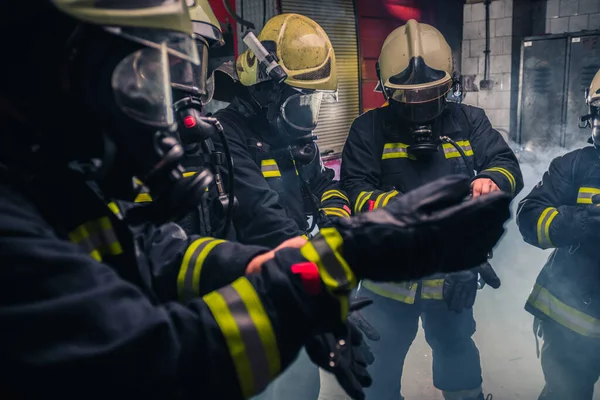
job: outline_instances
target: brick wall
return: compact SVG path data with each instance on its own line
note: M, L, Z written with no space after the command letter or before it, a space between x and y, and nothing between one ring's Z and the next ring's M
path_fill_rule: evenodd
M464 103L480 107L485 110L493 126L506 136L510 130L512 77L513 31L513 0L494 0L490 5L490 64L489 77L494 83L492 90L483 90L479 89L479 83L484 77L485 58L484 57L486 28L485 15L485 7L484 3L468 4L464 6L464 20L462 50L462 75L475 75L473 90L478 90L467 92L464 99Z
M545 32L549 34L559 34L567 32L578 32L584 30L593 30L600 29L600 0L546 0L546 21Z

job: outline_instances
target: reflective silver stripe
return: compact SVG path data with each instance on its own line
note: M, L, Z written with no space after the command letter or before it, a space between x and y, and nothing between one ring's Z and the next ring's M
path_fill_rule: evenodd
M427 300L443 300L443 285L444 279L430 279L422 281L422 285L421 298Z
M270 382L269 365L264 347L257 329L251 318L244 302L237 291L231 285L218 290L226 301L240 331L244 346L246 355L250 363L255 391L260 391Z
M279 169L277 165L263 165L262 167L261 165L261 170L264 171L278 171Z
M588 337L600 338L600 320L582 312L564 303L539 284L536 284L532 292L527 300L528 304L545 314L550 318L575 332Z
M401 143L386 143L382 152L382 160L386 159L399 158L408 158L408 154L407 149L408 145Z
M592 204L592 197L598 194L600 194L600 189L589 187L581 187L579 190L578 194L577 203L580 204Z
M541 214L538 220L537 226L537 230L538 242L542 248L549 248L554 247L550 237L550 226L554 218L559 214L555 207L547 207Z
M389 298L410 304L414 304L418 286L418 282L406 282L397 284L393 283L375 282L367 280L363 280L362 285L369 290L381 296Z

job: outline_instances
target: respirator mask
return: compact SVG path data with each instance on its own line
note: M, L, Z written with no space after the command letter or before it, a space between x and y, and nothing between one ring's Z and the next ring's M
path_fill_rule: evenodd
M73 80L87 109L96 114L107 139L102 164L91 177L98 182L107 196L131 202L135 195L132 182L133 177L138 178L149 191L153 201L127 214L132 223L151 221L159 223L178 219L198 204L212 178L211 172L203 171L191 177L183 177L184 170L180 162L185 153L177 135L173 103L172 88L190 84L189 72L206 67L207 51L205 44L198 45L191 37L181 33L167 31L158 33L152 30L115 28L93 29L75 34L71 63ZM114 29L119 30L113 35L106 35ZM140 50L139 42L144 45Z
M590 97L589 88L585 92L586 103L587 103L589 107L589 113L585 115L580 117L579 126L581 129L591 128L592 130L591 142L597 150L600 150L600 98L593 99Z

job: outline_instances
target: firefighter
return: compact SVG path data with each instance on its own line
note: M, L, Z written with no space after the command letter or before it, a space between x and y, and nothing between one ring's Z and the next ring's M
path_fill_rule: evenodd
M456 173L471 176L471 193L476 198L499 190L513 196L522 189L522 178L516 157L497 131L493 129L483 110L462 104L446 102L446 96L453 86L451 49L440 32L431 26L412 20L390 33L383 44L377 66L380 87L389 106L374 109L358 117L353 123L343 151L341 171L342 187L352 200L354 212L359 213L386 207L412 190L441 177ZM371 370L373 384L367 391L367 397L380 400L398 399L401 391L400 382L405 357L417 332L419 318L422 318L426 339L433 352L433 383L447 399L483 399L481 371L479 353L472 339L475 329L472 306L474 302L480 271L490 285L499 286L499 281L487 263L480 269L468 270L457 274L437 275L418 281L409 281L397 285L364 281L358 294L374 299L374 304L361 313L381 334L379 342L370 342L375 358ZM396 259L399 264L406 265L402 252L398 251ZM460 246L468 249L472 244L465 238ZM435 252L439 243L430 243L429 251Z
M429 185L380 212L323 229L321 236L297 249L291 248L276 251L191 236L181 258L173 254L181 250L181 229L163 236L164 253L145 251L124 222L106 205L109 198L133 201L132 179L136 176L149 187L157 219L173 220L196 206L212 176L207 170L185 179L179 160L183 151L173 132L170 67L177 60L199 64L198 50L192 40L189 14L183 1L96 1L57 0L33 2L11 1L0 4L0 29L9 59L0 64L0 250L2 261L0 320L3 327L1 362L5 367L0 391L8 398L76 397L101 398L112 396L147 398L197 397L239 399L258 392L292 361L301 346L313 335L340 329L349 309L348 294L358 279L411 280L435 271L450 271L480 263L502 234L504 221L508 218L508 199L503 195L461 203L469 185L457 176ZM218 258L207 247L229 247L229 264L243 264L259 273L208 289L210 293L183 303L176 302L178 283L198 288L202 265ZM460 264L447 262L454 240L437 255L413 251L424 246L423 237L433 240L461 226L471 228L477 239L474 252L459 252ZM410 268L400 268L384 263L392 254L376 237L402 245L415 264ZM484 231L477 222L485 218L491 222ZM170 254L174 262L160 264Z
M245 41L267 53L277 68L271 68L254 53L252 46L238 57L234 67L231 63L220 66L213 75L215 93L212 98L231 102L228 107L215 113L215 117L223 124L234 160L235 168L235 192L240 204L235 217L236 229L241 242L277 245L282 240L298 233L310 234L314 225L327 226L331 218L344 218L350 216L349 200L334 180L334 170L324 167L313 133L317 123L321 102L335 101L337 94L337 78L334 49L324 30L310 18L296 14L281 14L270 19L256 39L253 35L246 36ZM310 226L307 221L307 214L313 217Z
M600 375L600 306L600 277L598 267L600 260L595 239L600 229L600 165L598 160L600 145L600 71L593 80L587 97L590 113L582 119L592 128L591 146L581 148L554 159L538 185L519 203L517 221L520 230L526 242L542 249L554 249L540 273L524 308L534 316L534 333L543 338L541 362L546 384L539 398L544 400L563 399L592 400L594 386Z

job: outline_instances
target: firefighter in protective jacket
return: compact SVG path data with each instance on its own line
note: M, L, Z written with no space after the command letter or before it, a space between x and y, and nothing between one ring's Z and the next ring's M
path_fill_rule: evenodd
M600 163L598 151L600 143L600 71L592 82L587 100L591 112L582 120L587 120L592 128L592 145L568 153L553 160L541 181L519 204L517 223L526 242L543 249L554 249L539 275L524 308L535 316L534 331L544 339L541 355L541 362L546 384L539 399L592 399L595 384L600 374L600 271L598 267L600 260L596 239L600 231Z
M451 174L472 176L472 196L477 197L495 191L516 195L522 188L522 178L516 157L498 132L493 129L483 110L456 103L446 103L446 96L453 86L451 49L441 33L433 27L412 20L391 33L384 42L377 66L380 86L389 105L366 112L354 121L343 151L341 174L342 187L348 194L353 204L353 211L359 213L386 207L410 191L436 179ZM427 340L433 351L433 379L435 387L442 390L446 399L483 399L479 353L471 337L475 331L472 306L476 295L478 270L471 270L464 273L432 276L420 281L409 281L398 285L364 281L359 292L374 299L374 305L361 313L381 334L381 341L370 343L376 359L371 369L374 382L366 395L381 400L398 399L404 359L417 332L418 320L422 318ZM486 264L485 269L493 287L500 283ZM436 243L429 243L433 247L422 251L435 251ZM466 239L461 246L469 248L470 242ZM397 261L406 266L399 252Z
M506 197L460 203L468 186L459 178L447 179L415 193L402 203L381 211L378 218L361 218L324 230L320 237L300 248L277 251L185 235L176 225L166 224L149 249L107 205L108 199L134 200L131 181L136 175L149 188L156 219L173 220L196 206L212 177L206 170L186 179L179 161L184 151L173 133L171 84L178 84L169 68L180 60L198 65L200 61L184 1L137 0L129 2L56 0L33 2L10 1L0 4L0 33L7 38L5 50L14 58L0 65L0 252L2 256L0 324L14 328L2 330L2 365L6 366L1 391L6 397L23 398L106 398L111 396L145 398L247 398L260 391L293 360L301 346L314 334L338 329L347 312L349 292L359 278L405 280L442 270L457 270L441 258L411 253L420 268L400 269L382 262L392 255L369 237L382 235L406 246L407 253L420 246L423 235L415 235L415 219L422 222L426 215L420 204L428 198L427 223L446 233L465 223L478 232L478 251L460 255L466 265L477 265L501 235L508 214ZM206 277L216 270L202 268L218 257L208 249L218 246L229 247L229 260L219 261L232 268L254 267L260 273L228 282ZM202 295L185 302L177 301L180 288ZM492 231L476 229L481 218L493 219ZM363 268L372 252L377 255L378 268Z
M309 234L311 230L307 223L307 215L312 215L315 223L322 227L328 225L331 218L342 218L350 216L349 200L333 180L334 171L324 167L312 133L317 124L321 103L337 100L337 75L334 49L324 30L310 18L296 14L281 14L270 19L257 37L257 43L273 58L285 79L277 81L266 72L266 67L250 48L238 57L234 69L231 64L221 66L213 75L215 92L214 98L232 103L214 115L224 126L235 163L235 192L240 204L235 223L239 241L246 243L275 244L299 232Z

